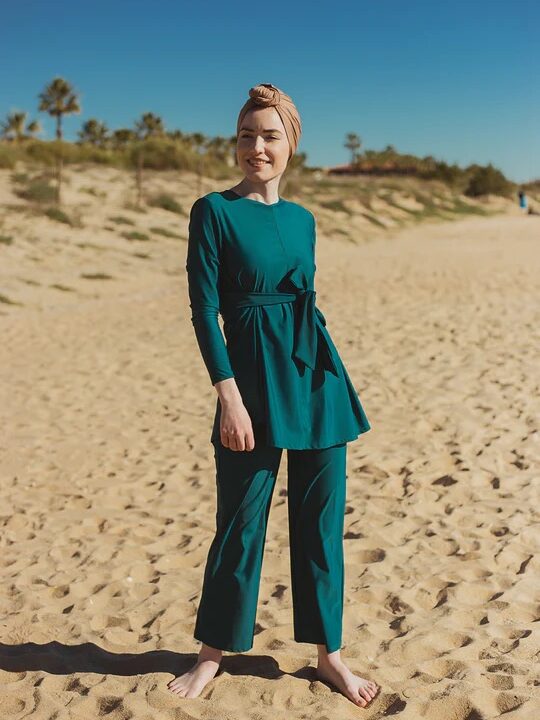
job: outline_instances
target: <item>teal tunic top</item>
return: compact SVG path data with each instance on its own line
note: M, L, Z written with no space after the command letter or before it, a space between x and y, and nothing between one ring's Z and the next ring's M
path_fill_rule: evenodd
M314 276L315 272L316 225L314 215L302 205L282 199L270 204L243 197L231 190L207 193L195 201L190 212L186 268L192 320L198 345L212 383L234 377L251 420L256 442L287 449L318 449L353 440L371 428L357 394L328 331L324 315L315 304ZM220 401L218 397L210 441L220 443ZM223 334L218 323L218 312L223 316Z

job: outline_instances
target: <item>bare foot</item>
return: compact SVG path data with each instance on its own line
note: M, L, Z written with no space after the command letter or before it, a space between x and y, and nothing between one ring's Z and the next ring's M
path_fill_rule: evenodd
M176 694L183 697L194 698L200 695L200 694L209 681L214 677L218 670L222 656L222 651L203 644L196 663L189 671L175 678L168 683L168 688Z
M316 672L319 679L332 684L349 699L357 705L364 707L374 698L380 688L374 682L356 675L348 669L341 658L338 651L328 654L324 652L319 652L319 658Z

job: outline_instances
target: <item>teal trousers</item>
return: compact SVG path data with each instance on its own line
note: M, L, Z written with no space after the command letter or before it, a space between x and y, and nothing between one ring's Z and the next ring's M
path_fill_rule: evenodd
M283 449L259 444L251 451L234 451L217 442L214 446L217 495L216 530L208 552L201 597L197 613L194 637L207 645L227 651L244 652L252 648L253 644L262 562L270 507ZM287 490L292 601L293 602L294 641L325 645L329 653L341 648L344 583L343 535L346 491L346 458L347 442L323 449L287 450Z

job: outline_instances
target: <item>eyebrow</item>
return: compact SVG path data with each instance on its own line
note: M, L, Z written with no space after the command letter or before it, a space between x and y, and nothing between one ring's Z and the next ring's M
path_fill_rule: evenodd
M280 133L282 132L278 129L264 129L263 132L276 132ZM240 131L244 130L246 131L253 132L254 130L250 128L242 126L240 129Z

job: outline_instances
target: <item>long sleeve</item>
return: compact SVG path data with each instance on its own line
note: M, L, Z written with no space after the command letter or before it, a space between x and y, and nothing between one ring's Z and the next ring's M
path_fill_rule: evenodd
M218 229L210 203L205 196L195 200L190 212L188 246L186 266L190 304L192 312L192 321L200 351L213 385L222 380L234 377L223 334L218 323L219 303L219 256Z

